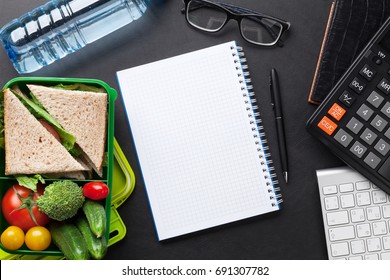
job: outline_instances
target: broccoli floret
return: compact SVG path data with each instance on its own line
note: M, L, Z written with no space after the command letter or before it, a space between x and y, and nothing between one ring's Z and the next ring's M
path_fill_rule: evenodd
M70 218L76 215L79 208L81 208L84 202L85 198L82 192L82 188L72 181L62 180L53 183L47 186L44 191L44 194L37 199L37 204L40 210L48 215L52 219L60 221Z

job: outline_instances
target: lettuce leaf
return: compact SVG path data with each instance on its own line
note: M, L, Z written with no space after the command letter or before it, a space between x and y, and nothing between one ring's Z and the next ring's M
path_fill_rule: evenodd
M5 148L4 137L4 97L3 92L0 92L0 148L4 149Z
M51 87L53 88L69 90L87 91L94 92L99 92L104 93L106 92L104 88L92 86L80 83L76 83L67 85L59 84Z
M16 180L17 180L19 185L23 186L35 192L37 191L37 185L40 181L43 185L45 182L45 181L43 177L40 175L38 174L31 177L24 175L15 175Z

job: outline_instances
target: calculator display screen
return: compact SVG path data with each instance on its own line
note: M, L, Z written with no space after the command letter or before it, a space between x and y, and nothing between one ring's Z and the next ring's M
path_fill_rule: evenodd
M388 31L386 35L383 38L379 44L382 47L387 51L390 52L390 31Z

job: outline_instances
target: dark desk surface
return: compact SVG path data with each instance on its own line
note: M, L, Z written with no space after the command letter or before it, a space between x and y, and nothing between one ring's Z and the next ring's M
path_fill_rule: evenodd
M291 21L292 26L283 48L263 48L250 45L241 38L236 23L232 22L219 34L207 34L199 32L188 26L181 12L182 2L178 0L160 0L155 2L141 19L65 58L28 76L80 77L102 79L118 90L116 71L176 55L231 40L235 40L244 47L264 124L267 135L270 141L270 148L277 170L284 202L280 213L270 216L258 217L159 244L157 240L153 222L127 122L120 99L116 102L116 113L115 136L125 153L137 179L136 188L131 196L118 210L127 228L127 236L121 241L110 248L106 259L326 259L327 257L315 170L343 165L340 161L305 131L305 123L316 107L308 104L307 99L332 0L264 0L260 1L228 0L224 1L250 8ZM282 177L268 83L269 70L274 66L279 72L283 101L290 167L289 184L284 184ZM0 26L47 1L12 0L0 2ZM4 85L7 81L18 75L6 56L5 51L0 48L0 84Z

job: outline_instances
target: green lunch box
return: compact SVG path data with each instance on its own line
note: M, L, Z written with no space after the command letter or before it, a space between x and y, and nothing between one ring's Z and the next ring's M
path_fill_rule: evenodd
M107 220L105 236L108 241L109 246L123 237L115 235L116 230L120 234L124 229L116 224L121 223L120 217L115 209L125 200L131 191L131 187L134 181L132 171L115 140L114 135L114 117L115 101L117 97L117 92L107 84L102 81L94 79L66 78L40 77L19 77L9 81L3 88L18 86L22 91L26 89L26 84L36 84L46 86L52 86L60 84L65 85L79 83L91 86L104 88L108 95L107 114L108 112L107 125L107 139L106 143L107 163L103 170L103 177L101 178L94 172L91 180L72 180L80 186L91 181L101 181L107 184L110 189L110 194L101 202L105 208ZM49 248L43 251L35 251L29 250L24 244L20 249L12 251L5 249L0 243L0 249L8 253L19 255L54 256L63 257L62 253L57 247L52 244ZM2 198L9 187L16 183L14 176L5 176L4 171L5 167L4 160L0 160L0 198ZM9 225L2 214L0 216L0 232L3 232ZM45 179L47 185L59 179ZM4 150L0 150L0 158L4 158ZM129 181L130 186L126 186ZM115 227L119 227L120 231ZM123 188L130 188L129 190Z

